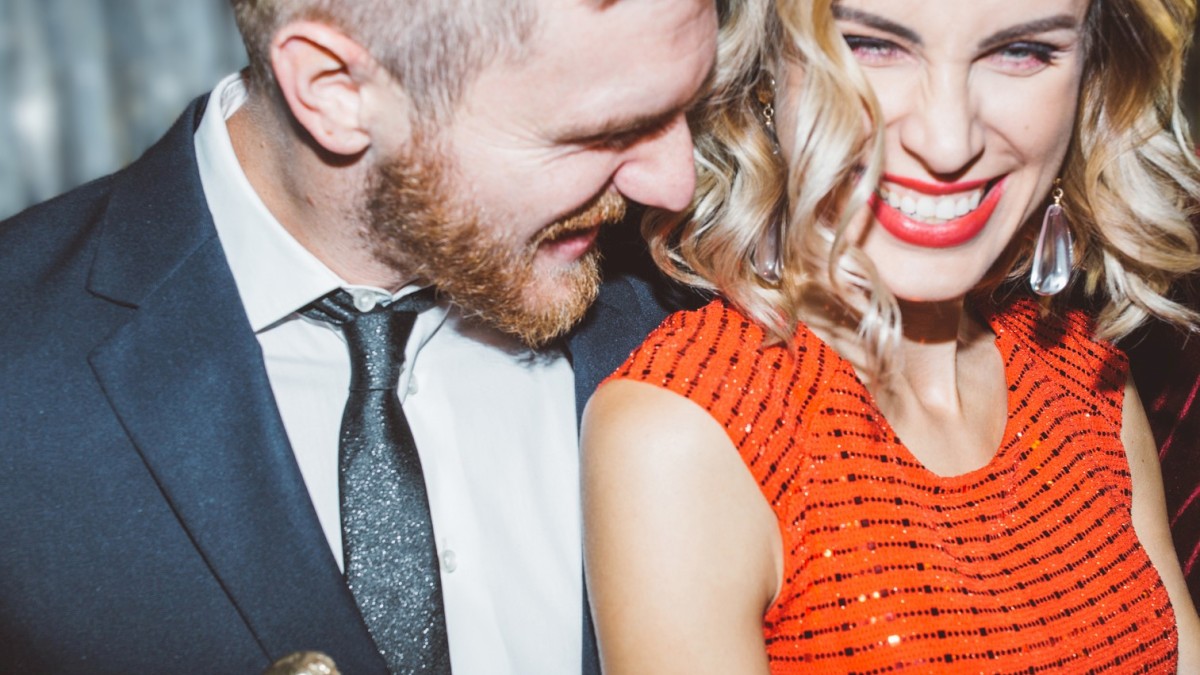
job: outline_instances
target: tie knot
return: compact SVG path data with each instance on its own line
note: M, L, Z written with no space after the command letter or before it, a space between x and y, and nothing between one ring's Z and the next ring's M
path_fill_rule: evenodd
M342 289L330 293L300 311L309 318L339 326L348 344L351 358L351 390L394 390L403 367L405 347L418 314L434 305L435 301L432 288L427 288L386 305L379 305L366 312L357 311L350 293Z
M376 303L371 309L364 311L358 309L353 295L344 289L335 290L304 307L299 312L308 318L340 326L354 322L361 317L373 314L392 312L419 314L437 304L433 287L427 287L385 305Z

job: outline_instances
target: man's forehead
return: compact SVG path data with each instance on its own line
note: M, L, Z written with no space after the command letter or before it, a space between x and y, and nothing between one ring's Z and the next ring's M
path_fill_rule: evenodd
M712 0L612 0L602 9L598 0L538 0L552 9L542 13L526 54L520 63L508 64L514 80L533 78L548 92L557 96L581 95L580 105L601 107L628 97L651 100L662 97L673 98L672 105L686 104L706 78L715 57L716 15ZM552 102L561 106L572 103L570 97Z
M715 60L716 14L712 0L616 0L599 9L597 0L534 0L551 9L540 13L536 32L530 37L524 57L514 61L497 60L480 72L463 101L460 118L479 129L506 130L517 137L556 142L621 142L600 136L643 135L679 116L702 92Z
M546 69L566 69L580 66L600 69L609 64L616 65L622 61L637 64L639 71L655 64L642 58L648 56L678 61L684 53L700 49L715 53L716 12L714 1L707 0L536 0L542 7L534 33L526 51L528 67ZM596 61L602 55L606 61Z

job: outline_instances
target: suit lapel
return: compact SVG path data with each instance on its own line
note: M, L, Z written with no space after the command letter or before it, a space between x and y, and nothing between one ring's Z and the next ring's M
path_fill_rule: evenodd
M329 653L346 673L386 672L326 543L276 409L259 348L247 320L208 212L195 165L192 136L204 101L192 106L162 142L117 178L88 287L99 296L135 309L130 320L91 354L92 367L113 408L182 525L271 660L295 650L316 649Z

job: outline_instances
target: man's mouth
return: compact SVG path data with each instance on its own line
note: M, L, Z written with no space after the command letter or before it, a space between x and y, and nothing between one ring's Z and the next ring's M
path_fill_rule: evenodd
M594 245L599 234L600 226L598 225L591 228L566 232L551 239L543 240L539 247L540 250L563 262L575 261L584 256Z
M610 189L599 196L574 213L552 224L541 231L535 242L539 249L550 252L560 258L572 260L582 256L594 243L602 226L619 222L624 218L627 206L626 201L619 193Z
M918 246L933 248L953 247L971 240L982 230L990 218L1004 190L1005 176L984 180L946 184L934 184L897 176L885 175L871 200L871 207L881 226L899 240Z

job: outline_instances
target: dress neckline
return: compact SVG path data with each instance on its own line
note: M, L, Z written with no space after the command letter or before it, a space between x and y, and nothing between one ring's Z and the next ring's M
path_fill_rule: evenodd
M836 350L805 325L801 324L809 339L832 356L836 365L835 371L839 376L850 379L861 394L881 432L889 439L888 444L894 446L902 463L948 489L971 486L977 483L979 478L999 473L1009 466L1008 456L1023 434L1016 420L1017 401L1013 401L1016 388L1011 380L1011 371L1021 365L1014 361L1015 346L1010 335L996 318L1005 309L1012 311L1023 311L1027 302L1020 300L1004 308L990 308L968 307L967 311L975 311L994 334L994 347L1002 360L1005 387L1006 413L1004 428L998 445L987 462L976 468L958 474L940 474L928 468L908 447L883 413L874 396L859 376L853 365Z

